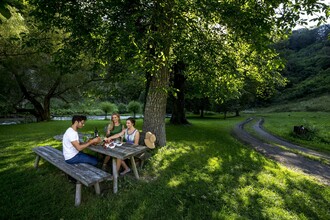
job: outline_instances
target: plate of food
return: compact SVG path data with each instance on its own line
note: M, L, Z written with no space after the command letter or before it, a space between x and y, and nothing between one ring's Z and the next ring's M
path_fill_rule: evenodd
M113 149L116 145L113 143L105 143L105 147L108 148Z

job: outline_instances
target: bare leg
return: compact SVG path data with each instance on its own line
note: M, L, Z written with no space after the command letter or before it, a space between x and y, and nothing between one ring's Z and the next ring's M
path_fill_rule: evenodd
M127 164L126 165L125 161L121 161L123 162L121 163L125 170L128 170L129 168Z
M106 166L109 160L110 160L110 156L106 156L103 163L102 168L104 171L106 168Z
M117 158L117 172L118 174L121 167L122 161L122 160Z
M110 158L110 156L106 156L104 160L103 164L107 164L109 162Z
M131 170L123 160L122 163L121 163L125 169L124 171L120 173L120 175L124 175L129 172L131 171Z

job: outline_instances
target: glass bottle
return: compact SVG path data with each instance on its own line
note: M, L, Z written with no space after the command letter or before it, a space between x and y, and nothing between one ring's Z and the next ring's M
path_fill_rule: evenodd
M94 134L94 138L97 137L99 137L99 135L97 127L95 127Z

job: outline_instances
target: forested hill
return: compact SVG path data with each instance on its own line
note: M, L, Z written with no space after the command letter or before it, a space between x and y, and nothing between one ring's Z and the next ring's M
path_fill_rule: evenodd
M280 53L287 61L286 69L283 71L283 75L288 78L289 81L286 87L280 90L274 101L277 103L285 103L310 100L322 97L329 97L330 91L330 42L329 38L330 30L330 24L328 24L311 30L305 29L301 29L294 31L291 37L287 40L276 45L277 49ZM329 111L330 109L323 109ZM311 105L309 108L313 108Z

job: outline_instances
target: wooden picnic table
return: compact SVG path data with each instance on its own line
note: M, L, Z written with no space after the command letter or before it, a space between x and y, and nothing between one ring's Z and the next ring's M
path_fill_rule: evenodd
M141 154L148 150L148 147L140 145L136 145L125 143L124 142L121 146L117 146L114 148L104 148L101 144L89 146L88 149L106 155L113 157L112 158L113 181L113 192L117 194L118 188L118 175L116 161L117 163L117 158L122 160L129 159L131 160L132 168L133 171L136 178L139 179L139 175L137 169L134 158L134 156Z

